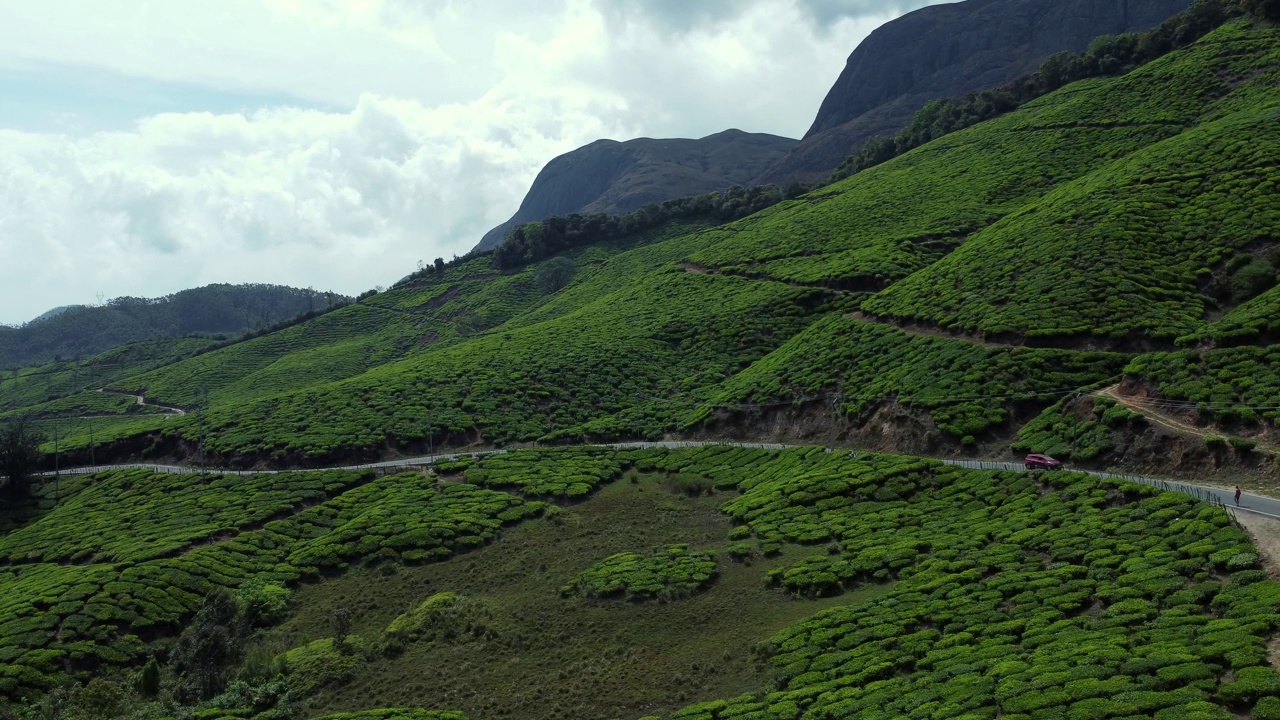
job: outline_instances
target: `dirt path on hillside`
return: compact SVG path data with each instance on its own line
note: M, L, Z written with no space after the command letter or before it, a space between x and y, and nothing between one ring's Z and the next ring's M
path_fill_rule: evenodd
M1250 535L1259 551L1263 567L1272 578L1280 579L1280 519L1274 519L1269 517L1248 513L1235 513L1235 519Z
M1249 513L1236 513L1234 516L1238 524L1243 527L1258 550L1261 562L1266 573L1273 579L1280 579L1280 520ZM1280 669L1280 634L1270 640L1267 647L1269 660L1273 668Z
M1122 395L1119 391L1119 385L1113 385L1095 393L1097 396L1104 397L1115 401L1134 412L1141 414L1153 423L1179 434L1202 438L1215 436L1227 439L1237 437L1209 428L1196 426L1160 410L1145 398ZM1266 442L1260 442L1253 438L1242 438L1256 443L1258 449L1274 453L1280 452L1280 447Z
M136 398L137 406L144 407L153 407L164 411L165 416L186 416L187 410L174 406L169 406L147 401L144 395L126 391L114 390L106 388L99 388L98 392L124 395Z
M868 315L861 311L853 311L846 316L859 321L892 327L906 334L921 337L947 339L985 347L1000 348L1021 348L1026 346L1012 343L1003 343L986 339L978 335L961 334L949 332L940 328L912 323L908 324L885 318Z

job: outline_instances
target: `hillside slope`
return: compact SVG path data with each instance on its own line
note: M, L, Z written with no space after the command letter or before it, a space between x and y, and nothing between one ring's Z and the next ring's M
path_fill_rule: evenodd
M1190 6L1190 0L1123 0L1116 2L1093 0L967 0L925 7L883 25L870 34L851 54L843 71L826 96L815 119L799 145L755 179L756 184L823 181L848 156L874 135L891 136L910 123L914 114L928 102L999 86L1036 70L1047 57L1061 51L1083 52L1097 36L1145 31Z
M500 243L508 230L518 225L558 215L602 213L619 214L636 210L649 203L702 194L748 183L769 163L779 158L795 145L797 141L772 135L747 133L737 130L727 130L697 140L640 138L627 141L599 140L553 159L540 172L515 215L505 223L489 231L476 246L477 251L491 249Z
M948 452L1008 442L1022 424L1067 394L1119 377L1139 352L1172 349L1175 339L1217 327L1269 300L1220 292L1251 254L1267 249L1266 228L1275 226L1274 146L1278 32L1235 22L1194 45L1123 76L1078 82L1005 116L945 137L832 186L736 222L682 236L657 233L569 252L577 273L563 290L538 286L539 265L499 272L484 255L298 327L114 382L112 389L146 394L162 404L191 405L202 386L209 391L204 445L227 463L316 463L475 443L659 437L672 432L700 432L723 422L883 444ZM152 421L160 435L144 443L181 456L200 433L196 417ZM795 415L795 423L751 425L760 405Z
M1228 511L1179 493L1076 473L964 469L911 454L978 456L1052 449L1081 464L1143 459L1183 473L1232 469L1263 479L1278 466L1255 439L1276 438L1280 404L1280 346L1273 345L1280 171L1280 28L1237 21L1124 76L1077 82L1004 116L946 136L828 187L723 226L674 222L509 269L484 254L412 276L395 288L289 328L219 348L160 342L113 351L117 397L84 390L85 363L59 363L0 384L14 409L62 416L61 451L104 458L193 459L286 472L167 476L140 469L44 477L0 505L0 717L183 717L252 720L456 720L490 718L803 719L888 716L918 718L1280 718L1280 676L1270 664L1280 587ZM457 457L406 473L299 471L300 466L504 444L507 454ZM701 436L823 440L786 450L718 446L672 449L583 446L583 441ZM1169 417L1232 431L1172 439L1125 405L1137 396ZM183 417L136 410L133 392L163 404L207 406Z

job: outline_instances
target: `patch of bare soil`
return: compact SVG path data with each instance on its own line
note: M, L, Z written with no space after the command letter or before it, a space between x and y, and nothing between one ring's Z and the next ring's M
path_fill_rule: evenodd
M1147 417L1150 421L1176 433L1202 438L1216 436L1228 438L1235 437L1216 428L1202 427L1191 424L1162 409L1148 397L1122 394L1120 385L1114 385L1097 392L1096 394L1116 401L1131 410ZM1280 447L1259 438L1243 438L1255 442L1258 448L1274 453L1280 451Z
M1280 520L1247 513L1238 513L1235 518L1250 536L1258 550L1265 572L1274 579L1280 577ZM1280 635L1275 635L1268 643L1268 658L1272 667L1280 670Z
M1236 513L1236 520L1246 531L1251 537L1259 551L1263 566L1267 573L1273 578L1280 578L1280 520L1245 512Z

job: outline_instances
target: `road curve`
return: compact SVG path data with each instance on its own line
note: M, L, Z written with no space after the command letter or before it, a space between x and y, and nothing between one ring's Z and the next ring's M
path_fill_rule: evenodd
M1237 510L1280 520L1280 499L1242 493L1239 503L1235 503L1231 491L1219 488L1148 476L1080 470L1070 470L1108 479L1115 479L1153 486L1168 491L1181 492L1233 511ZM437 462L504 454L510 451L501 449L431 455L372 463L306 469L305 471L409 468L429 466ZM672 449L715 446L778 450L815 446L721 440L717 441L673 441L590 444L585 446L621 449L642 449L651 448ZM120 469L143 469L172 474L197 474L202 471L197 467L136 463L127 463L63 469L59 474L80 475ZM1002 461L928 458L950 465L977 470L1029 471L1020 463ZM252 475L302 471L298 469L249 471L207 467L205 473ZM827 447L826 452L843 451L860 452L852 449ZM41 476L52 477L56 473L46 472Z

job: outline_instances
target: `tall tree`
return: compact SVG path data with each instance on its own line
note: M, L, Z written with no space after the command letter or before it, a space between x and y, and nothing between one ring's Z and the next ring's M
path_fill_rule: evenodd
M30 477L37 467L41 459L40 447L46 437L27 418L23 417L12 421L0 428L0 471L5 477L0 483L0 492L11 498L25 496L29 488Z

